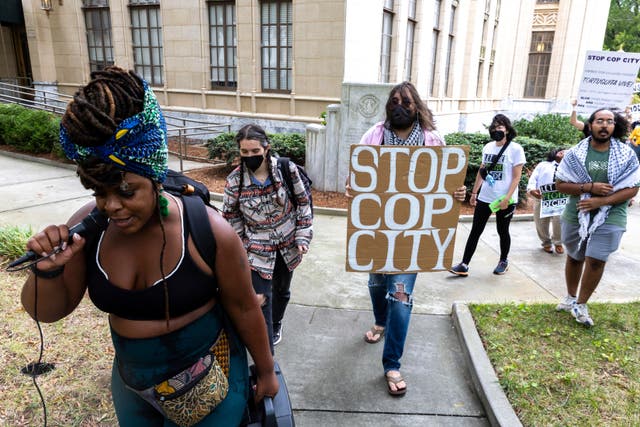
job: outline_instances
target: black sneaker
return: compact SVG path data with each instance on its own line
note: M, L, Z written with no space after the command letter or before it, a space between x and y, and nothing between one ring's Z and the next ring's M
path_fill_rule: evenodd
M273 345L275 346L281 342L282 338L282 326L279 327L275 328L274 327L274 331L272 339Z
M456 275L465 277L468 276L469 267L462 263L459 263L451 268L450 270L449 268L449 272Z
M509 265L508 261L506 260L501 260L496 267L493 272L494 274L499 275L505 274L508 269Z

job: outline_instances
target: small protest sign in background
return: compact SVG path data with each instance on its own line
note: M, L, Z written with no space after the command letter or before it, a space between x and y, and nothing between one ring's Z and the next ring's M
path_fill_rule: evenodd
M561 215L569 199L568 195L557 191L555 182L550 184L542 185L539 189L542 195L540 210L540 218L552 217Z
M576 109L578 114L588 116L598 108L617 108L623 111L630 103L640 64L640 53L601 51L587 51L586 54L583 75L580 83Z
M349 186L353 195L349 206L348 217L346 271L392 273L435 271L444 270L451 266L460 205L453 197L454 190L463 185L466 174L469 146L429 147L351 145Z

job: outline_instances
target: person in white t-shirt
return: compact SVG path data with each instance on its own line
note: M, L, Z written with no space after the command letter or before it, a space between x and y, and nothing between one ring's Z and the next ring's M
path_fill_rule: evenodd
M541 242L543 250L548 253L553 253L553 245L558 254L564 253L561 236L560 211L557 215L541 217L542 199L550 194L559 194L556 189L555 180L556 171L559 163L562 159L564 154L564 148L557 148L552 150L548 153L547 160L539 163L534 169L529 178L527 188L527 193L533 197L534 203L534 207L533 216L537 234Z
M511 244L509 226L515 210L516 203L518 199L518 186L526 159L522 146L512 141L517 134L508 117L502 114L497 114L492 120L489 130L492 141L485 145L482 152L482 162L473 187L470 200L470 205L475 207L471 231L466 244L462 262L452 267L449 271L454 274L464 277L468 275L469 264L476 249L479 239L494 208L496 213L496 225L500 240L500 258L498 264L494 270L493 274L504 274L508 268L508 256Z

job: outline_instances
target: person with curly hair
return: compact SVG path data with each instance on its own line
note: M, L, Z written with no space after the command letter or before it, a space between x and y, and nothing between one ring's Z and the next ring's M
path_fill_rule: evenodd
M556 184L558 191L570 195L561 220L562 239L566 249L565 277L567 294L557 305L556 310L570 312L577 322L587 327L595 326L588 309L587 303L599 284L609 255L617 250L626 228L628 201L636 196L640 182L640 171L638 159L633 151L624 141L628 132L628 121L622 113L605 108L593 112L588 120L591 135L566 152L556 172Z

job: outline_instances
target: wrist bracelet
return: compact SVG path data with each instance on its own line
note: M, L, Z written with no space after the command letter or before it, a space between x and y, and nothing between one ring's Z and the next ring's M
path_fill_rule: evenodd
M584 193L584 183L583 183L581 184L580 185L580 193Z
M34 275L39 278L47 279L51 279L55 278L59 276L63 273L64 269L64 266L61 266L53 270L47 271L41 270L36 267L36 264L33 264L30 268Z

